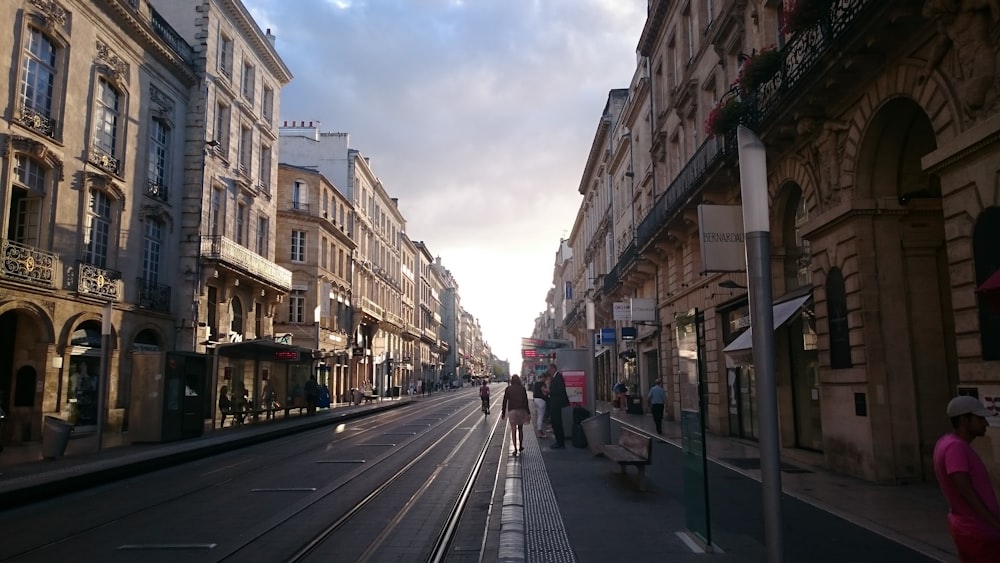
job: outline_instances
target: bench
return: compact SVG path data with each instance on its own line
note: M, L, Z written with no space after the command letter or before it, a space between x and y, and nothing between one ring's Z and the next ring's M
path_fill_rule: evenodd
M375 401L379 398L379 395L375 394L370 394L372 395L363 395L363 399L366 404Z
M620 465L622 474L626 474L626 466L633 465L638 468L638 486L640 491L646 491L645 472L645 466L651 464L652 448L652 437L641 434L623 426L620 431L620 436L617 444L602 445L601 451L606 457Z

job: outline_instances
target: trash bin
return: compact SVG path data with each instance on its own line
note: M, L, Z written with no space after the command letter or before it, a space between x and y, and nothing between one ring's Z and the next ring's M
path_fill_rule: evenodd
M610 412L604 412L583 420L580 424L587 440L587 444L592 454L598 456L601 452L601 446L611 444L610 431L610 426L611 416Z
M48 459L53 459L63 456L74 428L72 424L64 420L50 416L45 416L44 419L42 439L42 457Z
M353 404L356 405L360 405L362 401L362 393L360 389L353 389Z
M579 448L583 448L587 447L587 438L581 426L582 421L590 417L590 411L580 406L573 407L573 421L571 437L573 446Z

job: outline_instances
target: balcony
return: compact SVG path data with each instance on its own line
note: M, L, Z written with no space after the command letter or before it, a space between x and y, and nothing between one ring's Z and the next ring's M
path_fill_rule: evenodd
M205 259L215 260L250 277L259 279L285 292L291 291L292 275L290 271L223 236L202 236L200 256Z
M120 160L104 150L94 145L90 151L89 161L107 172L117 176L121 176L121 164Z
M55 289L54 278L54 269L57 259L56 255L25 245L9 240L3 239L0 244L0 277L12 280L50 289Z
M168 187L159 180L150 178L147 182L145 193L148 196L160 201L166 202L168 198Z
M165 312L169 312L170 308L171 294L171 287L140 278L137 281L139 288L139 306L151 310Z
M171 49L187 62L191 63L194 59L193 50L169 24L156 11L152 6L150 6L151 18L150 24L155 34L161 38Z
M85 295L108 301L119 301L122 293L121 276L119 272L83 262L79 262L77 267L76 292L81 295Z
M55 138L56 121L49 116L27 107L22 101L19 114L17 121L27 127L50 138Z
M385 313L383 308L367 297L361 297L357 302L360 306L360 310L364 313L379 320L383 319Z
M384 316L384 320L388 323L398 328L403 329L404 325L402 318L394 313L385 310Z

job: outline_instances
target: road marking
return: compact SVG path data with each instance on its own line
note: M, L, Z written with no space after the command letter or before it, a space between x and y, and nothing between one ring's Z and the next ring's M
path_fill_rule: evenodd
M358 446L374 446L393 447L397 444L393 443L361 443L363 444L358 444Z
M412 436L416 434L415 432L390 432L382 434L386 436L395 435L403 435Z
M318 460L314 463L360 463L362 464L367 462L363 459L358 459L356 460Z
M206 550L215 548L218 544L212 543L206 544L127 544L117 547L117 550L157 550L180 549L202 549Z
M251 489L251 492L315 492L317 489L314 487L297 487L293 488L257 488Z

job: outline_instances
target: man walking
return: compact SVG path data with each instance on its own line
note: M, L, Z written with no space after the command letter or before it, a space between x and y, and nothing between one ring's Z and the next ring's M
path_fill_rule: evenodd
M649 390L647 399L651 410L657 434L662 436L662 424L666 395L664 390L661 385L661 381L658 377L654 382L654 384Z
M555 363L550 363L548 367L547 373L551 378L551 382L549 388L549 396L548 405L555 443L550 447L553 449L563 449L565 438L562 416L562 408L570 405L563 375L558 371Z
M936 444L933 456L935 473L940 487L950 506L948 517L949 528L959 553L960 562L965 563L996 561L1000 550L1000 508L985 465L970 444L976 437L985 436L988 424L986 418L998 414L985 408L977 397L960 396L951 400L947 406L947 415L951 420L953 431L940 438Z

